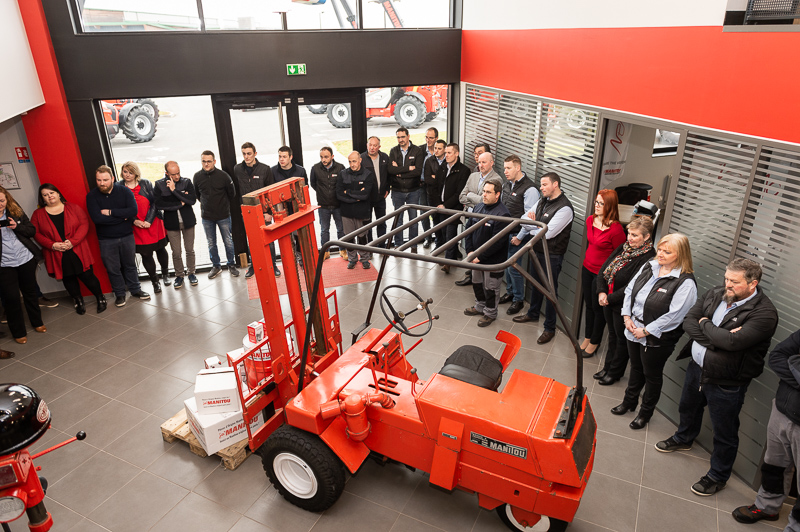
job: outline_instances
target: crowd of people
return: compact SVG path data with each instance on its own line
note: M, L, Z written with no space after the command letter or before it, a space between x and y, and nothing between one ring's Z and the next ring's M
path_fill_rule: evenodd
M278 164L271 167L258 160L255 146L250 141L241 146L243 161L235 166L232 177L217 167L214 152L202 152L202 169L190 179L182 177L177 161L166 162L164 177L151 184L132 161L123 163L118 183L111 168L102 165L95 172L96 185L86 197L86 211L66 198L54 184L43 183L38 190L38 206L30 219L8 191L0 187L0 293L10 332L18 344L28 341L24 314L36 332L45 333L35 269L41 260L50 276L63 282L78 314L87 313L81 283L94 295L97 314L108 308L86 239L93 220L102 258L118 307L126 305L126 293L143 301L151 298L140 285L135 256L138 252L156 294L167 286L198 285L194 247L196 219L193 207L198 200L212 266L207 278L214 279L223 272L216 234L222 237L228 273L238 277L232 234L231 207L243 195L289 178L304 177L316 194L322 246L330 241L331 219L340 238L385 215L389 195L395 210L405 205L425 205L503 217L543 221L547 226L545 236L534 245L530 260L549 265L557 295L559 275L570 240L574 211L556 172L541 175L539 186L523 171L520 157L512 155L503 159L503 178L494 170L495 160L488 144L479 143L473 152L475 171L461 161L459 145L439 139L436 127L426 130L424 146L414 146L405 127L396 130L397 145L385 154L378 137L369 137L366 151L348 153L347 166L336 161L331 147L323 147L309 174L293 161L292 149L284 145L278 151ZM711 496L727 485L738 450L739 414L750 382L763 372L766 356L778 322L777 310L759 284L763 270L753 259L736 258L726 266L723 285L698 296L689 239L680 233L667 234L654 244L654 223L648 216L635 217L622 227L616 192L604 188L595 197L593 214L586 219L586 248L581 272L584 308L582 357L595 356L607 325L608 337L604 366L593 376L602 387L615 384L631 366L622 401L610 411L619 416L639 409L629 427L635 431L646 427L660 399L665 365L684 333L689 339L676 358L689 360L679 405L680 423L673 435L655 445L663 453L688 450L701 431L704 410L709 411L714 436L709 471L690 487L696 495ZM796 464L800 440L794 425L800 423L800 330L773 349L768 361L780 380L769 424L761 487L754 504L734 509L734 518L745 523L776 519L785 496L784 473ZM520 314L526 302L523 275L513 267L494 271L470 271L455 284L472 286L476 302L463 313L480 317L476 326L484 328L497 319L499 305L510 304L506 311L516 324L539 322L544 295L532 287L527 312ZM472 263L502 264L537 234L539 227L523 224L521 229L485 248ZM471 255L503 230L508 223L465 218L464 229L483 224L463 239L465 251ZM424 249L442 245L458 235L459 223L441 224L445 216L438 213L422 218L423 231L441 225L421 242ZM556 310L549 301L544 301L544 323L537 344L549 343L556 334ZM349 269L370 267L371 253L339 250ZM790 514L790 530L800 530L800 507ZM444 256L461 260L459 246L450 246ZM170 282L167 243L171 249L175 280ZM398 232L387 246L401 247L404 235ZM274 244L271 248L274 274L280 276ZM375 227L378 238L387 235L385 223ZM419 236L415 223L409 229L409 241ZM357 241L365 245L374 235L364 233ZM410 221L418 216L416 209L408 209ZM539 281L537 270L530 265L528 272ZM0 350L0 359L14 354ZM244 276L254 275L252 264Z

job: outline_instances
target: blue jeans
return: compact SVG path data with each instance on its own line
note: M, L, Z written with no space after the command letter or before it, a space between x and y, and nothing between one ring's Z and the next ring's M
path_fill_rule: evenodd
M233 243L231 233L231 216L224 219L215 221L203 219L202 222L208 243L208 248L213 267L219 268L221 264L217 246L216 229L218 227L224 243L227 259L227 265L235 265L235 256Z
M513 296L513 302L520 302L524 301L525 285L525 281L523 275L512 266L507 268L505 272L506 288L506 293ZM508 259L530 240L530 236L527 237L516 246L511 243L511 239L516 235L509 235ZM521 266L524 256L521 256L515 263Z
M139 292L141 288L135 261L135 240L133 234L122 238L112 239L99 239L101 257L105 267L115 295L124 297L127 289L132 293Z
M531 305L527 313L530 318L538 319L541 310L541 307L544 296L538 289L532 287L531 294ZM547 299L545 306L545 312L544 331L555 332L557 315L553 304ZM557 298L558 290L558 279L562 265L564 255L550 255L550 262L555 292ZM544 270L545 276L547 272L544 254L539 252L535 252L536 258ZM529 272L537 281L541 282L532 263L529 266Z
M710 469L707 476L718 482L727 482L731 475L733 465L737 455L739 439L739 416L748 386L727 386L705 383L701 385L700 380L702 371L699 365L692 360L687 367L683 389L679 405L680 421L678 428L673 438L680 443L691 444L700 433L704 411L707 404L713 431L713 448L710 461Z
M340 208L332 208L320 207L318 210L319 219L321 230L321 243L323 246L330 241L330 225L331 217L333 217L337 233L337 239L341 240L344 235L342 218Z
M419 204L420 200L421 189L410 192L391 191L392 202L395 210L406 204ZM416 238L418 235L418 226L415 224L409 227L409 240ZM403 242L403 235L400 233L394 236L394 240L395 246L400 246ZM408 209L409 221L419 215L416 209ZM401 216L398 222L398 226L403 224L405 216Z

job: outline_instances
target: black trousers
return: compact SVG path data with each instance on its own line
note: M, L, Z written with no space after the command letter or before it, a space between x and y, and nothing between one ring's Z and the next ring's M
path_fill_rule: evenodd
M153 252L146 253L138 252L142 258L142 263L146 270L150 278L151 282L155 283L158 279L155 261L153 257ZM161 268L162 274L166 275L168 273L169 265L169 257L165 247L155 251L155 254Z
M9 328L14 338L21 338L27 335L22 308L22 303L19 296L22 294L25 308L30 322L33 327L39 327L43 325L41 310L38 303L38 288L36 280L36 270L37 262L35 258L31 258L28 262L16 267L0 267L0 291L5 309Z
M660 397L663 381L663 370L666 362L674 350L675 345L652 347L642 345L636 342L627 341L631 366L629 382L625 392L623 403L630 407L635 407L638 403L639 395L644 387L640 415L651 416Z
M608 345L603 370L605 370L609 376L615 379L620 379L624 374L628 364L629 358L627 340L624 334L625 328L621 312L621 306L609 306L602 307L606 323L608 323Z
M598 346L601 342L606 323L606 319L604 315L603 308L599 305L598 298L596 291L596 279L597 275L588 270L585 266L582 266L582 291L585 313L585 337L590 339L591 344Z
M103 297L103 295L100 283L93 271L93 267L91 265L89 269L77 275L64 276L62 280L65 288L69 294L74 300L82 297L79 281L82 282L98 300Z

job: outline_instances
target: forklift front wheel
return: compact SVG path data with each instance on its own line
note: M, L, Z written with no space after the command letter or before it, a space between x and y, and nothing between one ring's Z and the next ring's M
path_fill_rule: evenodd
M512 513L512 505L504 504L497 508L497 512L501 520L506 524L509 529L514 531L537 532L565 532L569 523L561 520L541 515L541 518L535 525L527 527L519 523Z
M318 436L285 424L275 431L265 443L262 453L262 463L269 480L286 500L299 507L309 511L320 512L326 510L337 501L344 489L345 481L344 467L341 461Z

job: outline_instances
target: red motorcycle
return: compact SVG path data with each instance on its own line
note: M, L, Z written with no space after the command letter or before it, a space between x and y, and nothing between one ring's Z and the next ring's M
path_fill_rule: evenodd
M10 532L10 528L7 523L14 521L27 512L30 532L48 532L54 523L52 517L43 505L48 481L43 477L39 477L37 473L41 468L34 465L33 460L76 440L84 440L87 434L80 432L74 437L57 445L31 456L27 449L41 438L50 426L51 414L44 400L30 387L19 384L0 384L0 521L3 531Z

